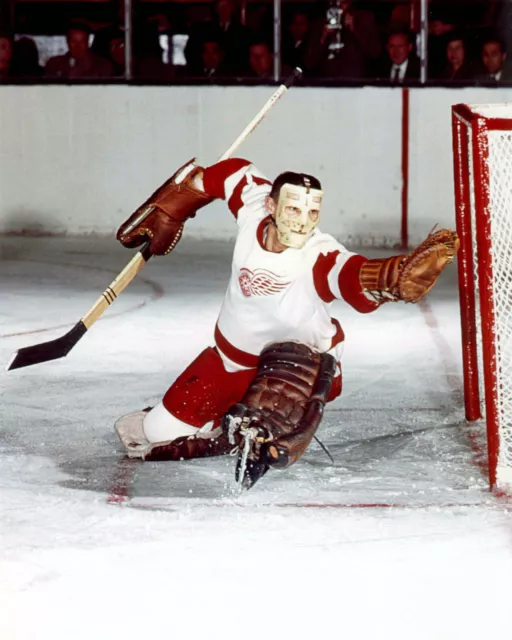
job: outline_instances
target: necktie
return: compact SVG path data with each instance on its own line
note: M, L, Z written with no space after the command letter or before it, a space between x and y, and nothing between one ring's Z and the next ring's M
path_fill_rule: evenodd
M397 65L395 65L393 69L392 76L392 80L394 83L398 83L400 80L400 67Z

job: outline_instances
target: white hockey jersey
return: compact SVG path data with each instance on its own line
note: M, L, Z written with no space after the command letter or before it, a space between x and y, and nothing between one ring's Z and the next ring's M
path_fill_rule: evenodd
M264 249L264 233L269 220L265 207L265 199L272 185L248 160L230 159L207 168L203 178L205 190L211 196L225 199L238 224L239 231L235 246L230 280L215 330L215 342L227 370L235 371L256 366L260 352L271 341L297 340L334 355L339 362L344 336L339 321L331 318L330 308L333 299L344 299L361 313L377 309L378 305L363 294L359 282L359 269L365 258L349 251L331 236L316 229L301 249L289 248L278 254Z

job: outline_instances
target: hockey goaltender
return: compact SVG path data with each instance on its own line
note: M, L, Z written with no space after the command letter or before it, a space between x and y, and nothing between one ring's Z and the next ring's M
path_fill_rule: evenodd
M117 420L115 428L129 456L146 460L179 460L223 454L238 449L237 479L242 486L250 488L270 467L284 468L296 462L307 449L321 421L325 404L341 394L340 361L344 337L340 323L329 315L332 301L342 299L363 314L372 311L389 301L417 302L431 289L445 266L452 261L460 245L456 233L444 229L432 234L411 254L370 260L352 252L318 228L323 193L318 179L310 175L286 171L271 183L249 162L242 159L227 159L204 169L191 161L182 167L120 227L117 236L124 246L132 248L151 240L150 251L158 256L169 253L180 239L185 221L215 199L223 198L239 225L230 280L214 333L215 345L206 347L175 381L154 408L129 414ZM140 213L150 210L146 218Z

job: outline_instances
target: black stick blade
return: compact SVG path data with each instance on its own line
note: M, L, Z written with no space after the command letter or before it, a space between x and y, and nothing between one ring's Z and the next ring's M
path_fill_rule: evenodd
M12 370L60 358L65 357L87 331L85 324L80 320L73 328L64 335L56 339L35 345L19 349L13 356L11 360L7 365L6 370Z

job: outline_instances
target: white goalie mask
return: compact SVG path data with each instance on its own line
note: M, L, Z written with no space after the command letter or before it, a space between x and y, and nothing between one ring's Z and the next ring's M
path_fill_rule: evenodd
M275 219L278 239L281 244L293 248L301 248L313 232L318 222L323 193L320 189L311 188L309 179L304 176L304 186L285 183L280 190L276 208Z

